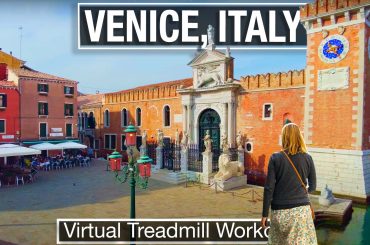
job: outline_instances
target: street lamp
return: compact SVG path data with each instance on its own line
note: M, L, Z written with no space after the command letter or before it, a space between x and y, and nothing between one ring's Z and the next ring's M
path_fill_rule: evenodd
M145 155L141 156L135 163L134 154L134 150L136 146L136 136L137 130L133 125L129 125L124 132L126 136L126 140L127 152L129 156L129 163L125 165L121 170L116 168L114 169L116 178L119 182L124 183L129 179L129 181L131 192L131 201L130 218L134 220L136 215L135 208L135 188L137 184L141 189L146 189L148 184L148 179L150 176L150 171L152 159ZM113 153L111 156L115 154Z

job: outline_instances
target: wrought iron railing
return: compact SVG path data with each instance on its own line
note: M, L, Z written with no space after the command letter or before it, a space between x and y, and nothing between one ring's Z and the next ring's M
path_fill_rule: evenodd
M201 172L203 171L202 166L202 160L201 155L198 144L189 144L188 147L188 170L190 171Z

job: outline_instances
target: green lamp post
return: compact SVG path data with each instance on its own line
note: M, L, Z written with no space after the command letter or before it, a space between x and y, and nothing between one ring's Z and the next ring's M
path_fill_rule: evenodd
M124 132L126 136L126 140L127 152L129 156L129 163L123 166L122 170L117 168L115 171L115 177L119 182L124 183L128 180L130 185L131 199L130 218L134 220L136 216L135 201L135 191L136 185L143 189L147 188L148 183L148 179L150 176L151 165L152 159L145 155L140 157L136 162L134 152L136 145L136 136L137 130L133 125L129 125ZM116 159L117 154L112 152L112 159Z

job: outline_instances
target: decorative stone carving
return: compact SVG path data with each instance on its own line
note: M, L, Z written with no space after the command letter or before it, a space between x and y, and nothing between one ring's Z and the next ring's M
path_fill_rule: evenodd
M222 67L218 64L205 64L207 65L200 66L197 70L198 80L197 78L198 83L198 87L209 87L216 86L224 84L222 72Z
M343 26L338 26L338 28L337 29L339 34L342 35L344 33L346 28Z
M206 134L204 138L204 142L205 150L204 152L211 152L212 150L212 141L211 137L209 133L209 129L208 131L207 129Z
M244 141L243 136L241 132L242 131L239 131L236 138L237 149L240 151L243 151L243 147Z
M328 185L326 185L324 189L321 192L321 194L319 198L319 204L325 206L330 206L333 202L334 204L335 199L333 195L332 190L328 188Z
M349 69L348 67L344 67L342 68L336 68L321 70L318 71L318 90L330 90L343 89L348 88L349 84Z
M231 162L229 157L228 154L224 153L220 155L219 160L219 169L218 173L214 176L214 180L221 181L225 181L233 177L235 177L244 175L244 167L239 165L237 162Z

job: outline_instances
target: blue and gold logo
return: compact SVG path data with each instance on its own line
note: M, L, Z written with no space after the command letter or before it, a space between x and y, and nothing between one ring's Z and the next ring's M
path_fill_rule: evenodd
M344 37L340 35L334 35L329 37L322 41L319 47L319 55L322 61L326 62L327 63L334 63L338 62L344 58L348 52L349 50L349 45L348 40Z

